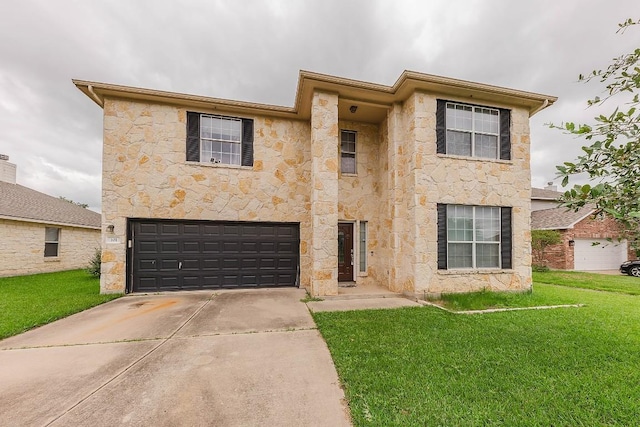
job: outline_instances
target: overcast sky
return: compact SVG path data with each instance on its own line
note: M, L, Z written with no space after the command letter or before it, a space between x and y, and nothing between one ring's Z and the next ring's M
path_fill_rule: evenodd
M568 121L591 122L596 112L585 108L587 99L599 94L603 86L577 83L577 75L608 66L611 59L640 46L640 28L630 28L624 35L616 34L617 24L629 18L640 18L639 0L582 1L578 0L386 1L321 0L135 1L8 0L0 2L0 151L18 165L18 183L54 196L63 196L100 211L101 178L102 110L72 85L72 78L278 105L293 106L299 69L391 85L405 69L558 96L560 101L532 118L532 186L541 187L555 178L555 166L578 156L583 141L546 128L544 123Z

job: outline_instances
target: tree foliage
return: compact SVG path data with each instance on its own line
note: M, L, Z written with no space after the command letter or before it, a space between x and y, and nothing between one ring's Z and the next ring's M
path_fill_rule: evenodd
M604 95L595 97L586 102L589 107L608 105L613 103L617 104L609 114L601 114L595 117L593 124L580 124L569 122L559 126L549 125L587 140L589 145L582 146L583 153L573 162L566 162L557 168L563 187L568 185L570 178L578 174L586 174L590 179L590 184L576 185L564 193L561 198L563 205L576 210L588 204L592 204L617 219L624 227L632 244L638 249L640 233L640 108L640 48L636 48L632 52L616 57L606 69L594 70L590 74L578 76L581 82L597 81L605 85ZM619 25L618 33L623 33L631 27L640 24L640 20L629 19Z
M69 203L74 204L83 208L88 208L88 204L86 204L78 202L74 202L73 200L65 198L64 196L59 196L59 199L63 200Z
M556 230L532 230L531 234L532 238L532 243L533 264L537 267L546 267L546 263L544 257L544 251L549 246L559 244L562 240L561 233Z

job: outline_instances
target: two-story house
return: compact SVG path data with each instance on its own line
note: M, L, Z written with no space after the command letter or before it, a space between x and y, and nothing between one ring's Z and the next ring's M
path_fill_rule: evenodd
M301 71L294 107L284 107L75 80L75 85L104 110L102 292L150 291L285 286L303 286L313 295L337 295L342 283L359 286L375 283L396 292L419 295L480 290L528 290L531 284L530 227L530 156L529 117L555 102L555 97L407 71L391 86Z

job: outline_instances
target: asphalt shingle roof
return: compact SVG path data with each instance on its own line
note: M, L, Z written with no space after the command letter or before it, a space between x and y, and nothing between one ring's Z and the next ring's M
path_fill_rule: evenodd
M562 207L540 210L531 212L531 229L535 230L556 229L567 229L572 227L573 225L592 214L596 210L591 206L586 206L576 211Z
M20 185L0 181L0 217L18 220L62 224L80 227L101 228L101 215L97 213L60 199L45 194Z

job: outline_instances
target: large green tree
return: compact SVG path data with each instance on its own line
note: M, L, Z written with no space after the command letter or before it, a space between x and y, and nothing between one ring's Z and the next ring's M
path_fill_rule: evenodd
M576 185L564 193L561 199L565 206L575 209L590 204L618 219L627 231L629 240L636 250L640 249L640 165L640 71L640 47L634 51L615 58L606 69L595 70L587 75L580 75L579 80L583 82L598 81L606 85L602 97L597 96L587 101L588 106L604 108L612 104L612 111L608 114L599 114L593 124L580 124L569 122L560 126L550 125L586 139L589 144L582 147L583 153L573 162L566 162L557 168L564 188L577 174L586 174L590 179L590 184ZM630 19L619 25L618 33L623 33L631 27L640 24L640 20Z

